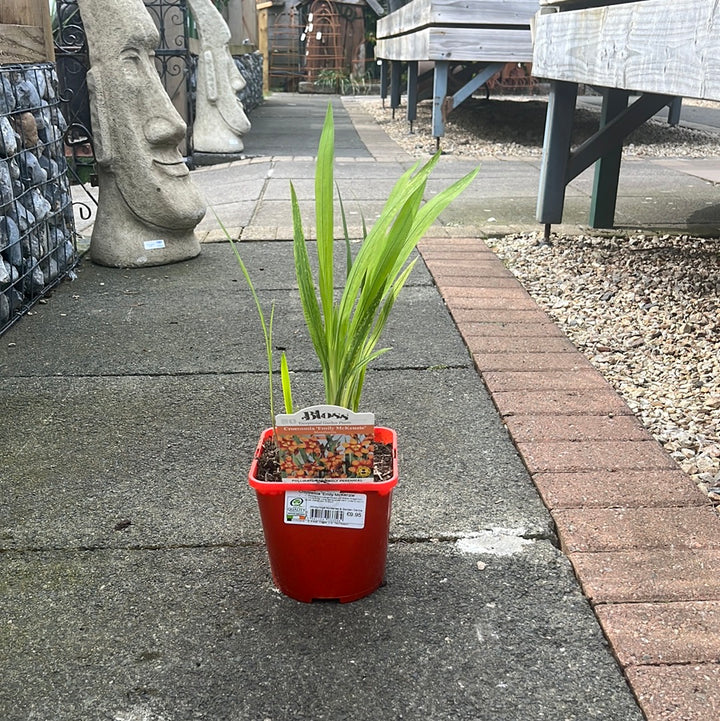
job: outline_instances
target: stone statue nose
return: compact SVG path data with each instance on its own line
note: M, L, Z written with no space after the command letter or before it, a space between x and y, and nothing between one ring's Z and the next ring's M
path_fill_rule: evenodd
M144 134L146 138L151 145L177 145L182 141L185 131L183 124L178 120L164 116L156 116L149 119L144 128Z

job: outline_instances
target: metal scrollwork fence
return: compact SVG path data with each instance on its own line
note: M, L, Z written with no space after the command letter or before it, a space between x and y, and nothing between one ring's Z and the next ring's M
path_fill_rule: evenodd
M194 108L191 83L194 70L194 60L188 48L188 10L185 0L144 0L146 8L152 17L160 34L160 42L155 54L158 71L165 90L187 125L187 130L185 147L180 149L189 160L192 154L191 135L194 118Z
M68 123L66 142L71 151L69 160L70 172L79 183L92 180L93 169L92 132L86 76L90 63L87 43L77 0L55 0L52 10L56 60L64 113ZM155 53L157 67L162 83L176 108L188 125L188 131L184 153L190 155L190 136L193 118L193 108L190 82L193 70L193 60L188 49L187 34L187 9L185 0L145 0L145 5L160 33L160 44Z

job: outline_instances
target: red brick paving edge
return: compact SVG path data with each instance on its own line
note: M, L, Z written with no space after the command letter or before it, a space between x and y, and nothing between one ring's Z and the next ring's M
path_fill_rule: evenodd
M717 721L720 705L714 693L720 676L720 643L715 632L720 614L720 519L708 500L634 417L627 405L579 351L557 340L563 336L482 240L473 238L428 238L418 247L509 433L555 523L561 544L648 721Z

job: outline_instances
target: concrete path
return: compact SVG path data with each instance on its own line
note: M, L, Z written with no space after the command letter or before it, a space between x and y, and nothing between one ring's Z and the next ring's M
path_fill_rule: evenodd
M171 266L126 271L81 264L76 281L65 284L5 335L0 343L0 407L5 417L0 508L0 645L4 654L0 716L4 720L210 721L316 719L551 720L640 721L644 712L649 719L714 719L715 659L684 654L674 623L696 640L717 609L713 550L691 545L665 550L690 524L718 522L689 483L633 422L620 400L571 348L479 239L485 232L532 226L537 162L491 160L474 188L445 214L421 249L427 265L418 265L387 329L386 342L393 347L370 371L363 405L401 436L400 483L395 494L386 586L353 605L299 604L280 595L271 584L255 500L244 478L260 431L268 422L264 359L254 306L227 244L220 241L213 216L202 222L205 244L200 258ZM316 401L321 385L294 289L287 182L292 177L310 220L312 159L327 98L278 94L253 114L245 161L193 173L221 220L244 241L241 249L265 304L276 301L276 344L288 350L299 403ZM411 162L354 103L333 98L338 130L338 180L357 235L363 217L372 223L393 181ZM663 489L656 512L680 518L667 537L650 529L633 483L639 476ZM657 196L687 182L696 206L716 200L712 186L670 169ZM586 214L589 194L579 181L567 228L576 230ZM432 188L464 173L467 164L443 159ZM683 572L686 563L704 580L705 598L693 596ZM635 185L622 206L630 218L642 215L631 200L657 191ZM666 217L678 227L688 219L677 212ZM616 463L619 448L630 461Z

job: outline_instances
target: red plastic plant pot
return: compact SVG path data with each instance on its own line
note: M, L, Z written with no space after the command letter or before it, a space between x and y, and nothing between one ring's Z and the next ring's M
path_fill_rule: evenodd
M257 479L257 460L261 455L264 442L272 436L272 429L265 430L260 439L249 475L249 483L255 489L274 583L282 593L298 601L331 600L350 602L369 595L384 582L390 520L392 491L398 480L396 432L387 428L375 427L375 440L393 446L393 475L390 480L379 482L368 481L328 482L309 480L266 482ZM341 521L345 525L329 525ZM297 515L307 510L307 516Z

